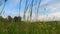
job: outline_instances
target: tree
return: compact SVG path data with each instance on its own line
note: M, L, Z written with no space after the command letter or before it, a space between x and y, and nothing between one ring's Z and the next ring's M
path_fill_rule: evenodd
M12 17L10 16L8 16L8 21L11 22L12 22Z
M7 18L2 18L4 17L0 16L0 22L6 22L4 23L8 22Z
M22 19L19 15L18 17L18 22L21 22L21 18Z
M19 16L17 17L16 15L13 20L15 22L21 22L21 17Z
M13 20L15 22L17 22L18 21L18 17L15 16Z
M3 19L1 15L0 17L0 21L1 23Z

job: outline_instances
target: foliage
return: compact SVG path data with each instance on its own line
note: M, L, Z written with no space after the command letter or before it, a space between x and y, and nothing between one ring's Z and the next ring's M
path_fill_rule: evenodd
M10 16L8 16L8 21L11 22L12 22L12 17Z
M21 17L19 16L17 17L16 15L13 19L11 16L8 16L8 18L3 18L1 15L0 18L0 22L21 22Z
M21 22L21 17L17 17L15 16L13 20L15 22Z

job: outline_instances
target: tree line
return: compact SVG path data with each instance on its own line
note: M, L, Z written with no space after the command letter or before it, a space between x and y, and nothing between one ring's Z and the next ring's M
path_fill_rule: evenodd
M11 16L6 17L8 18L2 18L4 17L0 16L0 22L21 22L21 18L22 19L19 15L18 18L16 15L13 19Z

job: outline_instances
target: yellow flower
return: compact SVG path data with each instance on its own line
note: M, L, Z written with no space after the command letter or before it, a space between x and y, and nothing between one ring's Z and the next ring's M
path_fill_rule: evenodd
M48 27L51 27L51 25L48 25Z
M42 23L40 26L43 27L44 27Z
M58 24L60 24L59 22Z
M48 25L44 24L44 28L47 28L47 26Z
M55 27L52 28L53 30L57 28Z
M47 28L46 31L47 32L48 32Z
M8 30L7 29L3 29L3 32L7 32Z

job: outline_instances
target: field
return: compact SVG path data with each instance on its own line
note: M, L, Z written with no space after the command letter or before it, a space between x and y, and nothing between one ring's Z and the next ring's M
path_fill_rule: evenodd
M60 34L60 22L31 22L33 23L29 22L16 22L10 23L6 22L8 23L0 22L0 34Z

